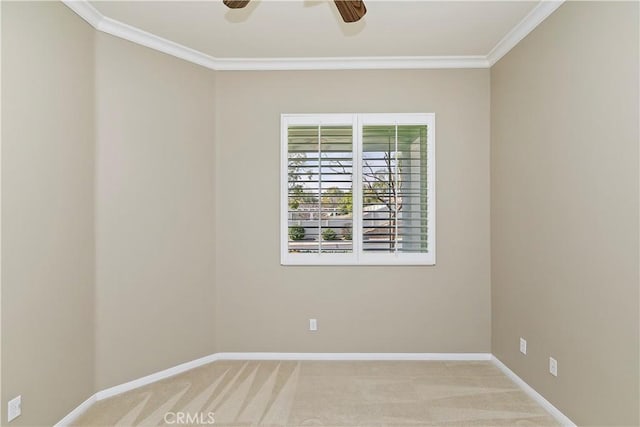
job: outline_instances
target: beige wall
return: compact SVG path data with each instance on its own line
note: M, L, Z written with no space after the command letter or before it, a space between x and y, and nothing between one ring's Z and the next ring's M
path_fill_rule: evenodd
M248 72L215 72L95 31L60 3L2 3L2 36L2 420L7 399L22 393L25 413L11 425L51 425L94 392L217 351L342 352L493 352L578 424L638 424L638 264L639 252L638 177L638 4L565 4L491 70ZM279 114L305 112L436 112L437 137L437 265L433 267L284 267L279 265ZM560 376L554 379L547 374L547 356L558 358ZM525 358L516 351L520 335L529 340L529 355ZM319 332L307 332L309 317L319 319Z
M492 260L493 353L579 425L638 425L639 373L638 261L639 257L638 78L638 3L567 3L562 6L491 70ZM559 373L557 379L548 374L548 356L558 359ZM521 335L528 340L528 356L518 354L518 340Z
M218 351L338 352L490 352L489 189L489 70L432 70L425 71L233 72L216 73L216 233L217 286L216 334ZM437 139L437 265L433 267L288 267L279 266L279 191L280 114L304 112L435 112ZM308 333L308 318L318 318L319 332Z
M18 426L51 425L94 393L94 114L94 30L61 3L18 3L2 2L2 250L2 382L1 423L6 422L6 401L22 394L23 414L10 424Z
M96 374L96 386L98 390L143 376L214 352L214 185L214 74L209 70L99 32L96 37L97 163L97 207Z

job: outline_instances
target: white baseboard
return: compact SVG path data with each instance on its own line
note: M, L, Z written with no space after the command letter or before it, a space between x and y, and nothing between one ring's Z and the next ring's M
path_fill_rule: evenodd
M558 421L565 426L576 427L573 422L519 377L498 359L490 353L285 353L263 352L227 352L213 354L166 369L129 382L118 385L99 391L84 402L57 423L53 427L65 427L69 425L96 402L179 374L184 372L218 360L308 360L331 361L390 361L394 360L401 361L491 361L530 396L543 407Z
M453 360L471 361L476 360L491 360L491 354L487 353L286 353L264 352L227 352L225 353L216 353L157 372L138 379L97 392L95 396L98 401L138 388L143 386L181 373L194 368L219 360L333 360L337 361L345 360Z
M52 427L66 427L76 420L80 415L86 411L97 401L96 394L94 394L82 403L63 418L57 423Z
M528 395L533 399L552 415L561 425L569 427L576 427L576 424L548 401L540 394L517 375L496 357L492 355L492 360L497 367L514 382Z
M484 361L491 360L492 355L489 353L273 353L265 352L231 353L217 353L217 360L307 360L330 361L409 361L413 360L418 361Z
M218 354L213 354L194 360L157 372L151 374L135 380L108 388L97 392L95 396L97 401L99 401L135 389L163 379L171 377L203 365L219 360Z

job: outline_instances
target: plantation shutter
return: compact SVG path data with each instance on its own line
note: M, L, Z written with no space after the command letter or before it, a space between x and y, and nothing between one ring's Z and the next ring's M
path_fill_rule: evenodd
M288 126L287 131L287 179L288 253L349 253L353 251L352 231L353 227L353 133L352 126Z
M428 226L427 137L427 127L423 125L365 125L362 129L362 251L367 252L406 253L428 253Z

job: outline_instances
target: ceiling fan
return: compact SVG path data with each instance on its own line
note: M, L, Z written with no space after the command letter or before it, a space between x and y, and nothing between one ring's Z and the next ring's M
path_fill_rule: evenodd
M356 22L362 18L366 13L366 8L363 0L333 0L344 22L349 23ZM250 0L223 0L223 3L228 7L232 9L239 9L247 6Z

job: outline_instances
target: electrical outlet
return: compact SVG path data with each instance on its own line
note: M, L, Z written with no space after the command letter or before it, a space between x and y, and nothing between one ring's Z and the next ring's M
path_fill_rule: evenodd
M316 331L318 330L317 319L309 319L309 330L312 331Z
M8 402L7 416L8 420L6 421L10 422L11 421L20 415L21 415L21 396L18 396Z
M558 367L557 364L557 360L552 357L550 357L549 360L549 371L552 375L557 377L558 373L557 372Z
M523 338L521 336L520 341L520 352L525 355L527 354L527 341Z

